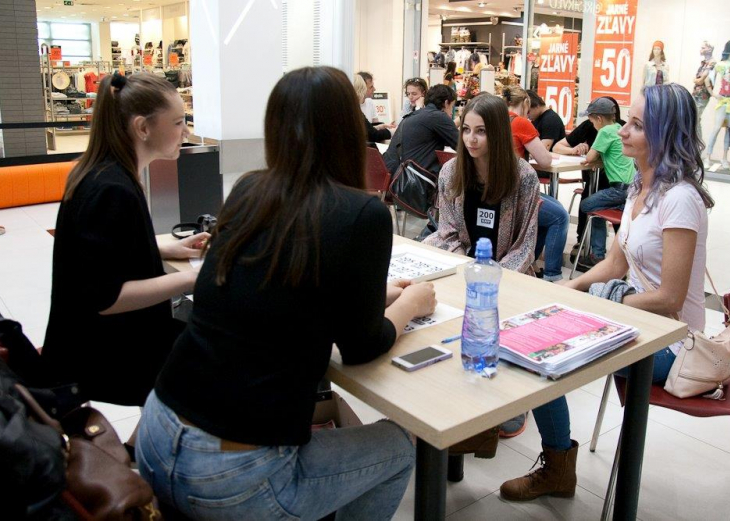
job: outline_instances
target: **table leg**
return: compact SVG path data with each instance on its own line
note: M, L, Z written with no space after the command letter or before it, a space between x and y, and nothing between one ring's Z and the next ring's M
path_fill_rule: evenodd
M444 520L446 509L446 485L448 449L440 450L418 438L417 443L416 470L415 499L415 520L420 521Z
M559 174L555 172L551 172L550 183L549 195L557 199L558 198L559 178Z
M464 476L464 455L449 455L448 459L448 463L447 480L450 482L459 482L463 480Z
M653 369L653 355L637 362L630 366L626 390L626 399L620 447L619 467L615 491L616 497L613 520L629 520L636 519L638 505L642 466L648 416L649 403Z

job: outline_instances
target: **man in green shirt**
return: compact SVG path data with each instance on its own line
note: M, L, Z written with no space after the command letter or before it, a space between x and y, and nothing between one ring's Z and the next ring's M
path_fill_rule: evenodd
M633 180L636 172L633 160L623 155L621 139L617 134L621 127L615 120L615 109L613 103L605 98L598 98L590 103L586 111L579 115L587 116L598 132L596 139L586 157L586 164L590 165L600 160L603 164L609 183L609 187L599 191L582 201L580 207L581 211L587 213L598 210L611 209L623 210L629 185ZM591 229L591 254L580 260L582 266L589 268L605 258L607 233L605 220L593 218Z

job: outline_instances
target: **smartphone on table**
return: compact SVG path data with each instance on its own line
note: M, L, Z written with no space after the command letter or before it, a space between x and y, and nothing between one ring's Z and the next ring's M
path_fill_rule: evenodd
M452 357L453 355L451 350L435 345L431 345L413 352L393 358L392 363L400 368L410 372Z

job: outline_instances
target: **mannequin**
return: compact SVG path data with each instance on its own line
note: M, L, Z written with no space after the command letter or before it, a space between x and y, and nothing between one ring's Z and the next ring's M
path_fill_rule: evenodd
M660 41L655 41L652 48L652 52L649 58L649 62L644 66L644 79L643 83L645 86L658 85L669 83L669 68L666 62L666 58L664 52L664 43Z
M702 137L701 122L702 115L712 96L712 80L714 76L714 70L716 63L712 55L715 48L705 40L700 49L700 54L703 59L697 72L692 93L693 98L697 106L698 116L698 131Z
M727 156L730 145L730 106L730 40L725 45L720 61L715 68L715 77L714 84L711 89L712 97L718 101L714 111L714 124L712 132L708 141L708 145L705 151L704 164L707 169L710 165L710 158L717 138L724 123L729 127L726 133L721 164L722 168L730 168Z

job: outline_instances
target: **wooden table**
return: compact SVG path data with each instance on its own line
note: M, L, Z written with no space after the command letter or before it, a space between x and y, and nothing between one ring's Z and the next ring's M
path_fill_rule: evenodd
M588 167L582 164L585 158L581 156L559 155L559 159L553 161L553 164L547 169L540 168L540 171L551 173L549 193L557 199L559 186L559 175L562 173L573 172L585 170L592 170L592 174L590 184L591 189L590 193L594 193L597 186L597 178L598 170L603 165L598 165L594 167ZM537 169L537 163L531 158L530 165Z
M461 367L459 342L442 345L455 353L453 358L412 373L405 372L391 364L392 358L460 333L462 320L456 319L402 336L390 352L367 364L352 366L343 366L339 353L334 350L327 378L418 436L416 482L416 519L445 519L447 447L554 399L621 368L631 365L626 403L614 519L631 519L636 517L653 361L652 354L685 336L687 326L673 320L592 296L511 271L504 270L499 299L500 316L504 318L555 302L561 303L579 310L587 310L616 321L637 327L641 334L635 341L556 381L550 381L511 365L500 364L497 376L491 380L467 373ZM462 264L456 274L434 281L438 300L455 307L463 307L465 303L465 284ZM407 242L424 248L428 247L401 237L394 237L394 244Z
M327 378L385 415L417 436L416 501L415 517L420 520L445 519L446 482L448 447L626 366L630 366L619 463L614 519L635 519L637 510L653 363L652 354L686 336L686 326L673 320L592 296L504 269L499 300L500 317L504 318L555 302L580 310L586 310L639 329L640 336L631 343L556 381L548 380L512 365L500 364L497 376L490 380L466 372L461 368L459 343L439 344L454 351L453 358L412 373L406 372L391 364L391 357L404 354L460 333L462 320L455 319L402 336L388 353L367 364L343 366L338 350L333 351ZM438 301L463 309L465 303L465 284L462 264L456 274L434 281ZM167 261L168 267L174 270L192 269L188 261ZM394 244L408 243L420 248L432 248L395 235ZM167 235L158 237L158 242L176 240ZM437 249L440 254L454 255Z

